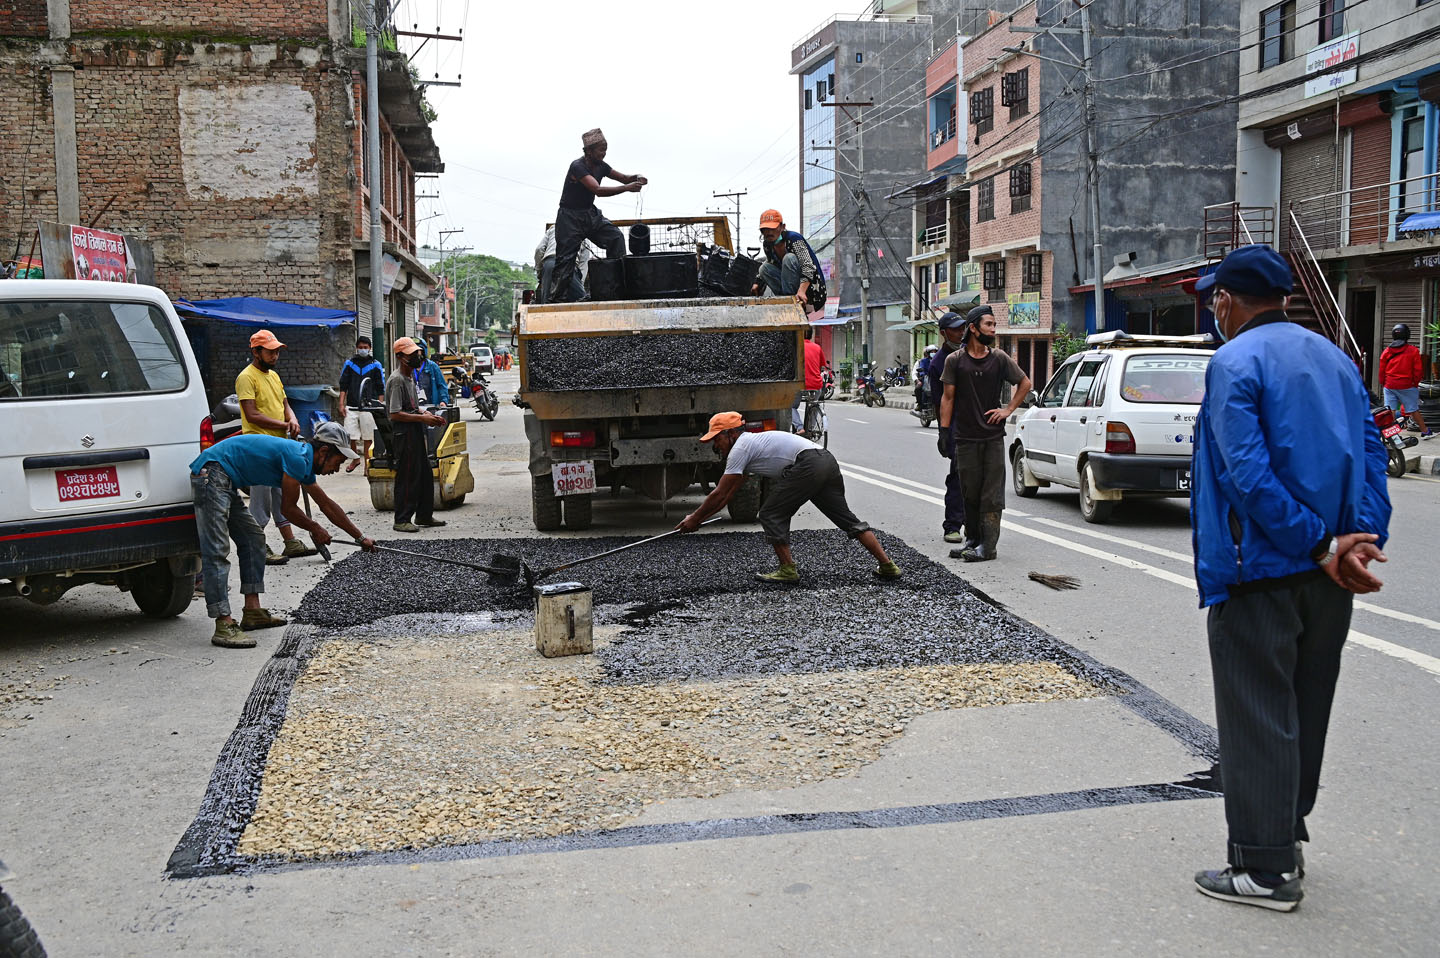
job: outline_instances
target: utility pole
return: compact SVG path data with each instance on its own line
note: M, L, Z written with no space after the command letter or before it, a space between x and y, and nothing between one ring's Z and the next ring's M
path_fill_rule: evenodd
M741 234L741 198L748 195L748 189L739 191L723 192L715 192L711 194L716 199L723 198L733 201L736 228L733 240L736 252L740 252ZM727 211L706 210L710 214L720 214L725 215Z
M822 105L841 109L852 119L856 132L858 158L855 165L857 185L852 192L857 204L857 217L861 251L860 267L861 271L860 309L861 321L861 363L868 363L873 352L873 330L868 311L870 282L869 263L869 250L870 240L867 227L868 195L865 188L864 179L865 168L864 153L863 108L873 106L873 101L841 101L831 100ZM837 141L835 174L838 180L840 175L838 159L841 155ZM853 116L848 112L852 107L858 112Z
M379 107L379 57L380 35L388 8L388 0L375 0L368 12L366 27L366 167L370 202L369 245L370 273L369 279L372 332L375 341L384 343L384 362L388 372L394 363L385 329L385 310L382 284L383 262L383 230L381 208L382 191Z
M1093 75L1092 41L1093 27L1090 19L1089 2L1080 7L1083 58L1086 129L1086 146L1088 157L1088 187L1093 249L1095 311L1097 331L1104 331L1107 327L1103 271L1103 247L1101 233L1096 136L1096 116L1095 85Z

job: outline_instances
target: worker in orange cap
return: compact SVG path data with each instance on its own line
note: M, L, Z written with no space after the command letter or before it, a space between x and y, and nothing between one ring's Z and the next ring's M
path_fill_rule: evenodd
M783 219L778 211L771 209L761 214L760 228L767 262L761 265L756 283L752 288L752 294L758 294L766 288L772 296L794 297L808 313L824 309L827 294L822 270L817 255L800 233L786 229Z
M420 346L410 337L396 339L392 347L396 362L386 384L385 399L387 416L392 426L391 433L395 463L393 531L411 533L418 532L420 527L445 527L446 522L433 517L434 498L427 440L427 426L445 425L446 419L423 410L413 374L424 365L424 357Z

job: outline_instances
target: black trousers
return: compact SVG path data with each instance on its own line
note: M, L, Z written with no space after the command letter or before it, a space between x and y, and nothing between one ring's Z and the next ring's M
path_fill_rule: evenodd
M619 258L625 255L625 240L621 232L593 206L584 210L558 209L556 221L556 246L555 263L546 301L552 303L573 301L572 281L576 268L576 260L582 244L587 238L602 248L607 258Z
M759 511L758 518L767 539L771 544L789 545L790 539L790 521L804 503L811 502L833 523L853 539L870 530L870 526L857 518L850 509L845 498L844 482L837 460L828 450L814 449L801 452L773 483Z
M1310 840L1304 820L1315 804L1332 700L1352 611L1353 596L1322 575L1291 586L1237 595L1209 608L1207 624L1215 694L1228 839L1228 860L1233 866L1282 873L1295 870L1294 842Z
M963 502L963 516L976 521L982 513L1003 511L1005 503L1006 458L1004 447L1004 437L990 440L974 441L959 439L954 440L953 471L957 477Z
M433 519L433 478L429 463L425 426L414 423L396 423L393 432L395 458L394 523L402 523L417 519L423 523Z

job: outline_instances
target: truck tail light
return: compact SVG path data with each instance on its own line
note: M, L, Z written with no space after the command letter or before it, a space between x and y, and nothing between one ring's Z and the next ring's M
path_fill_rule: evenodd
M550 433L550 443L552 447L566 447L591 448L596 445L596 434L594 429L587 430L555 430Z
M777 429L777 421L774 419L765 419L760 421L747 422L744 427L745 431L750 432L773 431Z
M1135 440L1129 427L1125 423L1111 421L1106 423L1105 444L1105 453L1133 454L1136 450Z
M200 423L200 447L202 451L216 444L212 416L205 416Z

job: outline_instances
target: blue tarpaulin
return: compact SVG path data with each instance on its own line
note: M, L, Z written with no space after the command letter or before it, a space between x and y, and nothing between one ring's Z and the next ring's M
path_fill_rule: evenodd
M320 308L276 301L255 297L232 297L220 299L195 301L177 300L174 305L183 318L196 317L214 319L253 327L290 326L321 326L332 327L356 323L355 311Z
M1397 232L1415 232L1440 230L1440 211L1433 211L1429 212L1421 212L1410 215L1397 227Z

